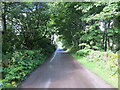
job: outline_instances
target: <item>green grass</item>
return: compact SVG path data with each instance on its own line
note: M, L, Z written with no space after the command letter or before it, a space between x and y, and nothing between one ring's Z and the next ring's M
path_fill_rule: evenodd
M109 70L105 68L101 68L99 65L101 64L104 65L107 63L103 62L98 61L100 62L96 62L88 61L85 57L81 57L75 54L73 54L71 55L75 58L82 64L95 73L108 83L115 87L116 88L118 88L118 75L111 75L111 73L114 73Z

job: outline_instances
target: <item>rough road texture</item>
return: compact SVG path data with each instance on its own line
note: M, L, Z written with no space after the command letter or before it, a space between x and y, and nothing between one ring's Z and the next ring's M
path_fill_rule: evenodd
M38 68L21 84L21 88L114 88L108 84L99 77L89 70L84 66L81 64L70 55L64 51L60 50L57 49L51 59L49 59L46 63L42 65Z

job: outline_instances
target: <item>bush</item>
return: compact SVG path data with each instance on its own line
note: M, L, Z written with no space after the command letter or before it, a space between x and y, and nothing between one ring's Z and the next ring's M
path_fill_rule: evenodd
M114 75L118 73L118 54L115 54L111 52L105 52L95 51L91 51L87 56L87 58L86 56L87 60L94 62L96 62L100 64L98 65L102 68L105 68L107 70L108 69L112 71L113 72L112 75Z
M47 56L46 56L41 53L43 51L39 50L25 50L23 51L16 51L12 53L8 53L5 55L3 55L3 68L4 66L3 71L3 78L2 83L4 83L0 85L3 85L1 86L5 88L10 87L8 88L13 87L17 87L21 81L25 79L27 74L29 74L31 71L44 62Z
M85 48L85 49L78 50L76 53L77 55L82 56L87 56L92 50L93 49L89 49Z
M83 49L76 52L76 54L80 56L85 56L92 50L88 49Z
M76 54L80 56L84 56L88 55L89 52L91 52L90 46L85 43L79 44L80 47L83 47L83 49L77 51Z

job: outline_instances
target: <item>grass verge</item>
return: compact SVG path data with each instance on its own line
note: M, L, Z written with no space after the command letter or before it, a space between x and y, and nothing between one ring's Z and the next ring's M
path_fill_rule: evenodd
M84 57L79 56L75 54L72 54L72 56L76 59L82 64L95 73L108 83L115 87L116 88L118 88L118 75L111 75L112 72L109 70L105 68L102 68L98 65L102 64L103 65L107 64L104 62L98 61L100 62L93 62L89 61Z

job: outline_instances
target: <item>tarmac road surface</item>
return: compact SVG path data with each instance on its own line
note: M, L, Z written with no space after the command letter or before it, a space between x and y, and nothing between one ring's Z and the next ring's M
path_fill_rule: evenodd
M28 78L24 81L22 83L20 86L20 88L108 88L110 89L108 90L112 90L109 88L113 88L114 88L103 80L98 76L81 64L76 60L68 53L66 52L62 49L57 49L49 60L47 60L47 62L42 65L39 66L36 70L32 72Z

